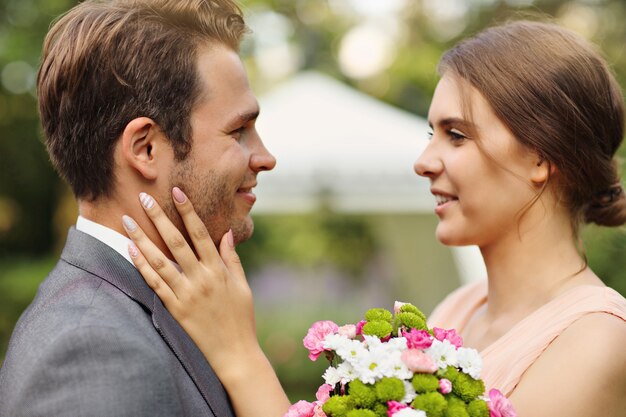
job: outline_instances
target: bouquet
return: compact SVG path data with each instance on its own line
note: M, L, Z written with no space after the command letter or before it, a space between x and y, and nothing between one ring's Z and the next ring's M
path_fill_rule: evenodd
M376 308L367 311L364 320L358 323L339 326L331 321L320 321L313 324L303 341L309 352L309 358L314 361L323 353L330 363L323 375L325 382L317 392L315 402L300 401L292 405L284 417L517 417L506 397L493 388L485 398L485 385L480 378L482 359L477 351L462 346L462 339L455 331L436 328L428 329L425 315L412 304L396 302L393 314L386 309Z

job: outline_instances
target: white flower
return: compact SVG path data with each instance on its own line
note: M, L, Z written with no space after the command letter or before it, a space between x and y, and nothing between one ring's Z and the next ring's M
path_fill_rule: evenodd
M334 386L341 381L341 376L337 368L330 366L331 367L327 368L323 375L323 378L328 385Z
M355 367L359 379L366 384L373 384L384 376L385 357L380 350L375 350L373 351L367 351L367 353L361 357Z
M405 408L393 414L393 417L427 417L427 415L424 411L412 409L413 408Z
M351 340L346 337L339 334L329 334L325 338L322 346L326 349L336 351L347 345Z
M455 346L451 344L447 339L442 342L438 340L433 340L433 345L425 351L437 365L440 369L444 369L448 366L458 367L457 351Z
M342 362L337 368L338 373L342 384L346 384L356 379L358 375L355 368L348 362Z
M368 352L362 342L355 340L349 340L348 338L348 343L342 343L336 350L336 352L343 360L355 365L359 362L360 359L368 354Z
M404 380L406 381L403 381L405 389L405 395L403 399L399 402L406 404L414 402L413 401L417 396L417 394L411 382Z
M458 365L462 370L464 372L470 376L475 379L479 379L482 369L482 359L479 353L474 349L461 347L457 351Z

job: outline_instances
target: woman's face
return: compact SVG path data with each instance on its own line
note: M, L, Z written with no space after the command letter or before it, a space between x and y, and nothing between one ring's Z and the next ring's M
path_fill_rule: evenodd
M428 118L432 131L432 140L413 166L417 174L429 178L432 192L438 202L435 211L440 220L436 232L438 240L447 245L477 245L483 247L494 244L508 236L519 237L520 215L537 194L540 180L546 164L542 164L537 155L523 147L501 121L496 117L488 103L476 89L465 83L463 89L472 114L471 122L464 117L461 93L457 79L445 74L437 85L429 112Z

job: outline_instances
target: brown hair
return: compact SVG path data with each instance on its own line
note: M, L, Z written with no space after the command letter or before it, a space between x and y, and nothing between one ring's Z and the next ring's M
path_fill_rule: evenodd
M190 113L200 94L200 81L196 68L197 49L202 45L221 44L237 51L242 37L247 30L240 10L233 0L87 0L73 8L53 25L45 40L38 80L39 111L52 164L71 187L76 197L93 200L110 194L113 180L113 146L131 119L143 116L153 119L170 141L178 160L183 160L191 148Z
M614 156L624 137L624 104L621 90L608 66L592 46L570 31L549 23L518 21L485 30L474 37L464 41L444 54L439 65L439 74L451 72L477 89L485 98L498 118L505 124L522 145L537 152L540 158L556 168L554 179L558 196L570 211L575 230L581 221L609 226L626 224L626 200L620 181L618 166Z

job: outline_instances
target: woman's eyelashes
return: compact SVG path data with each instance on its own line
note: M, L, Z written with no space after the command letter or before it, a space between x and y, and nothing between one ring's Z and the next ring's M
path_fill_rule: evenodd
M451 141L457 144L469 138L468 137L467 135L456 129L447 129L444 131ZM431 130L427 132L428 139L431 140L434 136L434 132Z

